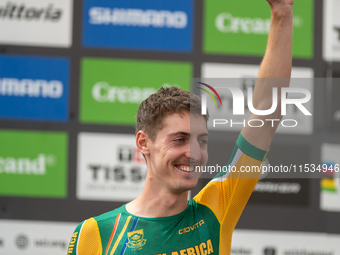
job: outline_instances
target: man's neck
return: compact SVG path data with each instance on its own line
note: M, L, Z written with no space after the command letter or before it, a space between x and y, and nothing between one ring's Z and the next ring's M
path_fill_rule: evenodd
M130 213L137 216L142 217L165 217L174 215L178 214L182 212L186 209L187 205L187 201L188 191L181 194L172 194L163 190L159 190L158 192L154 192L150 190L144 189L142 193L137 199L132 201L126 205L126 210Z

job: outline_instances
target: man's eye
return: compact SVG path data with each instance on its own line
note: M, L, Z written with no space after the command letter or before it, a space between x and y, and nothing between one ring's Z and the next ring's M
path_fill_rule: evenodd
M209 142L206 140L200 140L199 142L202 144L207 144Z
M184 142L184 139L182 138L180 138L173 141L177 142L181 143L179 142Z

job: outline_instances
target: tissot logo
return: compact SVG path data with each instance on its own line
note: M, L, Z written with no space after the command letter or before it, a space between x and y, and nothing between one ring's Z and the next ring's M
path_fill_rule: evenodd
M118 149L119 154L118 157L121 162L130 162L141 163L145 163L145 159L137 148L133 146L123 146L125 145L121 146Z
M125 181L140 182L144 180L145 178L141 167L136 167L128 168L121 165L119 166L111 166L95 164L90 164L88 167L91 172L92 172L92 176L93 180L97 180L102 181L102 180L109 181L121 182Z
M137 197L143 189L146 175L146 167L145 160L142 155L136 147L135 142L135 138L133 135L119 134L109 134L81 133L78 140L79 142L78 147L79 147L77 179L77 197L81 199L89 199L113 201L128 201Z
M90 164L89 167L93 174L93 180L104 179L108 182L110 180L119 182L126 181L139 182L144 181L145 177L141 167L139 166L127 167L122 164L118 164L117 166L113 166L94 164ZM120 145L117 150L118 154L117 157L121 163L145 163L145 160L142 155L136 147L127 145Z
M13 19L17 20L36 21L50 21L55 22L59 21L63 13L62 9L54 7L51 3L46 5L46 7L42 8L33 6L23 3L8 2L6 5L0 5L0 17L3 19L7 19L11 20Z

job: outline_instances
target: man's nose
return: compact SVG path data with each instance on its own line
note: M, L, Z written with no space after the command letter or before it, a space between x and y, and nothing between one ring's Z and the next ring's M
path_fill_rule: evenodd
M187 158L188 158L192 161L199 161L201 159L200 144L199 145L198 141L190 141L190 144L188 144L186 154L185 154Z

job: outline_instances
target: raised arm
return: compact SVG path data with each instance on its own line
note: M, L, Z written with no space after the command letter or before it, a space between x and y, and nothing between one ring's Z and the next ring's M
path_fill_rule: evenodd
M265 124L260 128L246 126L242 129L241 133L245 139L253 145L264 150L268 150L272 139L279 123L279 121L266 121L266 119L272 119L281 120L280 88L289 86L292 63L292 38L293 6L294 0L267 0L271 9L271 25L269 33L266 51L260 69L257 82L253 94L253 104L255 109L260 110L267 110L271 108L272 104L272 87L278 88L278 104L275 112L269 115L256 115L251 113L248 119L261 119Z

